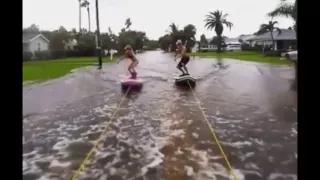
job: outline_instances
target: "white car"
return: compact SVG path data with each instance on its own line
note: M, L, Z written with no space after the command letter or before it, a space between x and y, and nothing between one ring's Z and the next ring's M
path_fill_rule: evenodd
M226 50L227 51L241 51L241 45L229 45L225 48Z
M297 53L298 55L298 51L292 51L288 52L283 54L285 55L283 55L285 58L294 62L297 63L297 57L298 59L297 55L298 57Z

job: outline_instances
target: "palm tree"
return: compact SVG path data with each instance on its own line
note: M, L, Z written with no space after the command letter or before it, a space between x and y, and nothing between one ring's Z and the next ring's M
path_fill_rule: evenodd
M281 34L281 29L275 26L275 25L279 23L276 21L269 21L268 24L261 24L258 32L256 33L259 35L269 32L270 33L273 46L273 50L275 47L275 43L273 35L273 33L275 30L279 33L277 34Z
M78 0L79 4L79 33L81 33L81 4L82 0Z
M184 27L183 32L184 37L185 35L185 39L187 43L186 46L189 51L193 46L194 48L195 43L196 43L195 39L196 31L196 27L194 25L190 24L188 24L188 25Z
M178 26L174 23L173 23L169 25L169 29L166 31L171 35L176 34L178 31Z
M81 3L81 7L83 7L87 9L88 17L88 32L92 32L89 30L91 30L91 26L90 13L90 6L89 8L90 3L86 0L85 0Z
M297 33L297 28L296 24L297 18L297 0L293 3L289 3L285 1L287 0L281 0L281 2L276 9L275 8L272 12L268 13L268 16L273 17L282 16L289 17L293 19L295 24L294 25L294 29Z
M171 38L171 44L170 48L171 47L170 49L171 51L175 51L176 47L176 41L179 39L183 40L182 39L181 35L184 33L181 31L179 31L178 27L175 23L171 23L173 24L170 24L168 29L167 32L168 34Z
M98 61L99 65L99 69L103 68L102 67L102 61L101 50L100 35L100 30L99 15L99 0L95 0L95 4L96 16L96 29L97 27L96 32L97 47Z
M129 29L132 24L131 19L129 18L127 18L125 22L126 29Z
M234 24L230 22L225 18L229 15L227 14L223 14L222 11L216 10L215 12L211 12L207 15L206 16L205 23L205 27L207 27L207 29L211 30L214 28L216 33L219 38L218 48L218 52L222 52L221 51L222 35L224 27L223 27L224 25L230 28L230 30L233 25Z

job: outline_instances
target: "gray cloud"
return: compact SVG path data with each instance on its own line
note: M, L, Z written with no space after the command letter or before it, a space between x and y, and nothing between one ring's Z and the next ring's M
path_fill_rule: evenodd
M280 0L187 0L104 0L100 0L100 25L101 31L106 32L110 26L114 32L119 32L124 25L125 19L130 17L132 22L132 29L142 30L146 32L149 38L156 39L164 34L168 27L172 22L176 23L180 28L188 24L192 24L196 26L197 30L197 39L203 32L207 37L211 37L215 35L214 31L209 31L204 28L204 16L210 11L221 10L225 13L229 13L228 20L233 22L234 26L231 30L225 29L224 34L229 37L235 37L241 34L248 34L257 31L260 24L268 21L271 19L265 15L277 6ZM23 0L23 26L26 27L33 23L39 25L41 29L46 29L51 30L56 29L61 25L68 29L74 28L78 28L78 0ZM286 28L293 25L292 19L282 18L275 18L279 23L279 27ZM94 0L89 0L91 9L91 25L92 29L96 29L95 22L95 7ZM82 24L83 28L87 28L88 22L86 11L83 8L82 19Z

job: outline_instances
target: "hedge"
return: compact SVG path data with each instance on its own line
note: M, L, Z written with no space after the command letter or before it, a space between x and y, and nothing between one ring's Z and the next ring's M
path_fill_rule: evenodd
M38 51L34 52L34 56L31 52L23 52L23 61L29 61L33 59L40 60L55 59L59 59L69 57L79 57L94 56L98 53L97 52L96 48L89 47L91 48L85 47L78 47L73 50L56 50L42 51ZM101 54L103 55L104 53L102 50Z

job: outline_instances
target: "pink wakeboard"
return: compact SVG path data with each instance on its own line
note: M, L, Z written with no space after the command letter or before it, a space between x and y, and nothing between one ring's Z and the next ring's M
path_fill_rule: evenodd
M131 86L142 85L143 81L143 80L137 77L135 79L129 78L132 76L126 76L124 77L120 80L120 81L122 85L127 85Z

